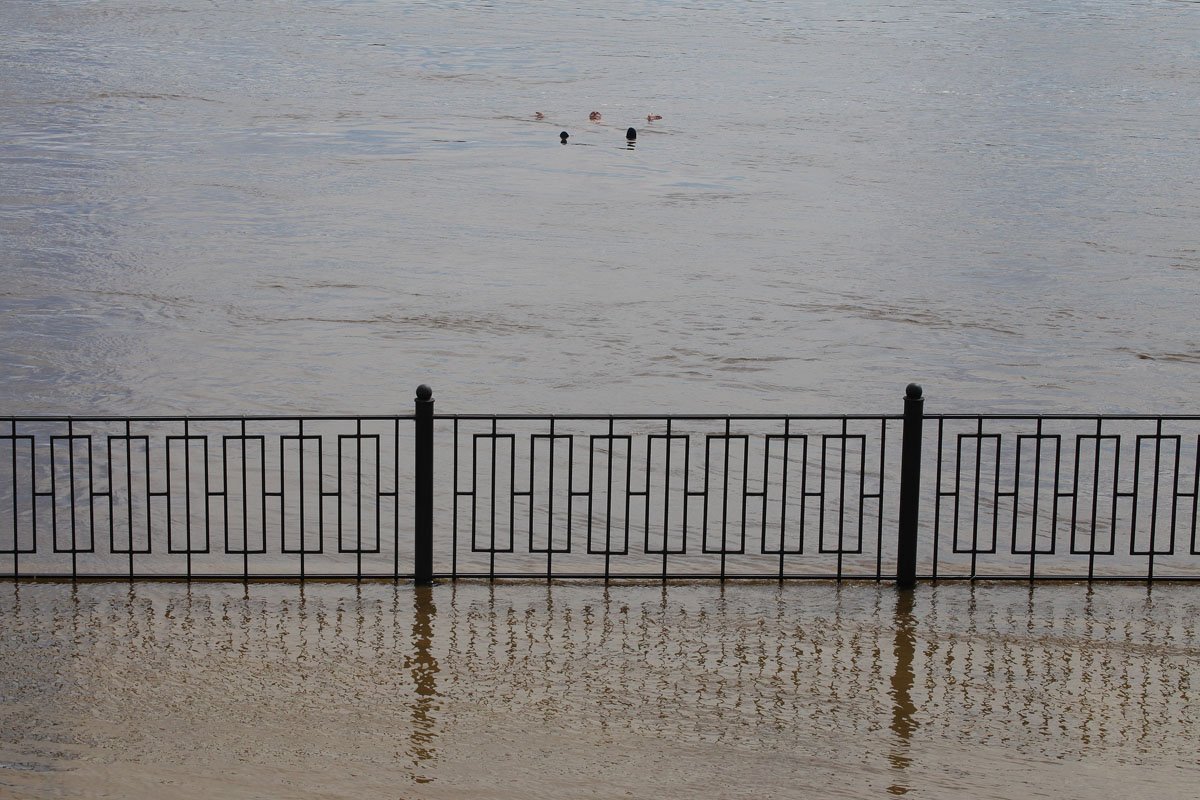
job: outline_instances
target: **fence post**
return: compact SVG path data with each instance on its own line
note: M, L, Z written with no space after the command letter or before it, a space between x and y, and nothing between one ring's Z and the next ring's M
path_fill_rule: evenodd
M415 408L415 523L414 550L414 581L419 584L428 584L432 582L433 520L433 421L434 402L431 388L423 383L416 389Z
M902 460L900 484L900 500L897 551L897 587L910 588L915 584L916 572L922 444L923 404L924 400L922 387L911 382L906 389L902 442Z

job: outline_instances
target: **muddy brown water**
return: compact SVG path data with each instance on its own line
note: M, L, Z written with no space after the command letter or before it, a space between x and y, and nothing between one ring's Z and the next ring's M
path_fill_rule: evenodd
M930 412L1195 412L1200 349L1196 334L1197 216L1200 211L1196 3L1168 0L801 2L391 3L69 0L0 4L0 403L7 414L407 413L417 383L433 384L440 412L898 413L905 383L925 384ZM1182 586L921 586L908 602L875 585L442 585L421 593L406 585L0 584L0 795L18 797L648 797L1197 797L1197 592Z
M1200 600L1191 586L1059 585L941 585L903 595L890 586L825 584L651 585L462 583L422 589L388 583L275 584L29 583L0 585L0 793L7 797L355 797L449 798L670 797L861 797L911 793L917 797L1193 797L1200 780L1196 675L1200 660Z

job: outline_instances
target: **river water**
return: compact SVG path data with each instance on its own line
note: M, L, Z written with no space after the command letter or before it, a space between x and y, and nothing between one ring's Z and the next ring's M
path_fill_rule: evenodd
M408 409L417 383L433 384L441 410L635 412L896 412L907 381L925 384L929 411L1085 411L1194 412L1200 360L1196 321L1200 198L1200 8L1178 0L676 2L453 2L126 0L19 2L0 2L0 321L5 331L0 404L12 413L387 413ZM634 150L624 140L628 125L640 129Z
M408 410L417 383L433 384L441 412L898 413L905 383L925 385L928 412L1195 412L1200 366L1196 286L1200 268L1200 7L1184 0L593 2L106 0L0 0L0 405L10 414L390 413ZM1196 748L1197 599L1192 586L933 586L907 597L873 585L443 585L419 592L406 585L12 584L0 588L0 795L27 797L843 797L1194 797L1200 777Z
M899 595L892 587L857 584L698 586L459 584L422 589L384 584L251 585L244 592L213 584L0 585L0 793L7 797L192 797L614 798L991 797L1194 798L1200 771L1195 744L1200 708L1195 701L1200 602L1191 586L937 586Z

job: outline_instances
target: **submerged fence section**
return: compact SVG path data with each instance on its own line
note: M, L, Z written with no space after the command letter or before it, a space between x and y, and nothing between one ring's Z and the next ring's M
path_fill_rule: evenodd
M457 416L441 420L449 439L439 452L451 474L437 483L453 487L449 548L437 554L434 569L455 574L666 578L679 575L722 577L881 577L894 571L893 526L887 508L898 448L888 448L898 432L896 421L881 417L494 417Z
M0 551L11 559L6 575L172 577L228 577L393 576L411 572L412 417L339 419L226 418L14 419L0 433Z
M972 416L944 415L926 419L923 447L932 457L922 476L931 483L923 498L919 570L930 578L1123 578L1143 580L1200 578L1200 563L1197 533L1197 491L1200 474L1200 417L1079 416Z
M413 416L333 418L0 418L0 575L7 577L349 578L548 578L897 579L1057 579L1200 580L1197 502L1200 473L1200 417L923 415L921 389L911 386L902 414L806 416L435 415L431 392L422 386Z

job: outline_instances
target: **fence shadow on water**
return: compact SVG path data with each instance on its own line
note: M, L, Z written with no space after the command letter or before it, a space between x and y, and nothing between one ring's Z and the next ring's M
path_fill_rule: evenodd
M429 387L421 387L414 415L364 417L0 418L0 574L10 577L343 578L363 579L432 578L777 579L896 580L903 585L917 579L1200 580L1197 491L1200 474L1200 416L925 415L920 387L910 386L903 415L436 415Z

